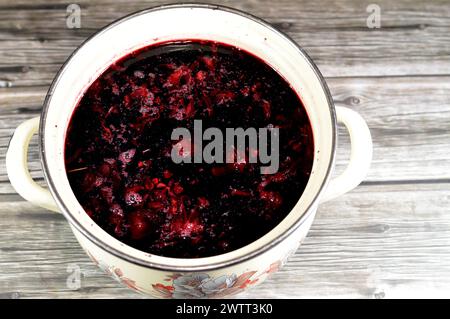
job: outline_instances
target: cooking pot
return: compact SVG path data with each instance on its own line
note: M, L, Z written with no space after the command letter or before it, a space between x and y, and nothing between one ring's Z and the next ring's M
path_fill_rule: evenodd
M312 223L319 204L343 194L358 185L367 174L372 154L372 144L369 130L365 122L356 112L344 107L335 107L325 81L315 64L293 40L266 22L249 14L227 7L197 4L181 4L156 7L132 14L112 23L90 38L73 53L58 73L47 94L41 116L22 123L15 131L10 143L6 158L7 171L12 185L21 196L32 203L53 211L63 213L81 246L95 263L118 281L137 291L156 297L171 298L214 298L230 296L260 283L283 265L289 255L293 253L305 237ZM133 51L153 44L184 39L196 39L217 41L239 47L261 58L287 80L302 100L308 114L312 127L315 153L311 174L304 192L293 209L282 222L264 236L242 248L220 255L203 258L171 258L154 255L133 248L117 240L101 228L87 215L71 190L65 169L64 158L65 138L68 124L75 107L85 91L96 78L115 61ZM343 123L348 130L351 142L351 156L347 167L341 175L330 181L337 145L337 122ZM42 188L32 180L27 168L27 154L30 137L38 132L42 167L49 189Z

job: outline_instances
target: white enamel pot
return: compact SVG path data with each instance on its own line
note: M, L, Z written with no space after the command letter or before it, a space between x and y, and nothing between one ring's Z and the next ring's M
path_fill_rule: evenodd
M26 121L17 128L11 140L6 158L7 170L12 185L23 198L37 205L56 212L62 212L67 219L78 241L95 263L116 279L131 288L143 293L157 297L174 298L215 298L233 295L249 287L260 283L283 264L288 256L294 252L309 230L319 203L336 197L356 187L367 174L372 154L372 144L369 130L363 119L351 109L334 106L326 84L318 69L301 48L285 35L260 19L233 9L209 5L183 4L157 7L130 15L111 24L86 41L68 60L59 72L50 88L40 117ZM261 58L286 78L302 99L310 119L313 131L315 148L313 168L305 190L295 207L281 223L266 235L246 246L228 253L211 257L189 259L161 257L143 252L126 245L111 236L94 223L84 211L71 190L64 166L64 147L66 130L73 111L83 93L96 78L113 62L135 50L156 43L184 39L198 39L218 41L239 47ZM345 171L337 178L329 181L333 167L337 142L337 121L347 126L351 141L351 157ZM31 135L38 133L42 166L50 190L42 188L32 180L27 168L27 152Z

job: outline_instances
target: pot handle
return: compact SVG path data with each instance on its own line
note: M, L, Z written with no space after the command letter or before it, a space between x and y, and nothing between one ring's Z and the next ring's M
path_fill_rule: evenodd
M330 181L320 201L323 202L333 199L351 190L360 184L367 174L372 158L372 141L369 129L365 121L357 112L345 107L336 107L337 122L344 124L348 131L351 143L351 152L349 164L341 175L335 178Z
M10 141L6 156L6 169L10 181L15 190L26 200L38 206L57 212L60 212L49 190L42 187L33 180L29 172L27 159L29 143L33 135L38 131L40 118L36 117L21 123L16 129Z

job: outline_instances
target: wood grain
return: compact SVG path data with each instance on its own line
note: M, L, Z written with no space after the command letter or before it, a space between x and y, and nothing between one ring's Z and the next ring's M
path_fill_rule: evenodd
M288 0L277 1L275 5L271 0L253 1L239 1L231 0L220 3L241 9L266 19L290 35L307 50L326 76L397 75L448 75L450 58L450 7L446 1L434 1L426 3L419 1L376 1L382 11L382 29L368 29L366 23L367 16L366 7L374 1L369 0L361 1L348 0L344 1L329 0L320 2L320 7L316 2ZM4 68L3 85L21 86L49 84L58 68L76 47L96 31L114 20L132 12L164 3L164 1L76 1L82 7L82 29L67 29L65 22L67 2L61 1L41 2L20 2L12 5L7 1L1 1L0 6L0 37L2 41L0 48L0 69Z
M441 0L423 2L418 0L376 1L381 9L381 29L368 29L366 6L373 0L325 0L320 2L296 0L254 0L248 1L226 0L223 4L242 9L265 19L284 31L305 48L325 75L336 105L347 106L359 112L368 121L374 141L374 159L368 176L360 187L336 200L321 205L311 230L304 244L290 260L285 268L259 287L239 296L259 298L350 297L358 298L447 297L450 291L450 2ZM82 29L67 29L65 23L67 2L63 0L42 1L20 0L15 2L0 0L0 214L0 298L138 298L143 297L122 287L93 265L79 246L62 216L33 206L20 198L8 182L4 159L8 143L15 127L23 121L39 114L48 87L63 62L85 39L110 22L134 11L165 3L161 1L75 1L82 7ZM344 168L348 158L350 143L342 127L339 131L339 143L336 175ZM37 153L37 142L35 137L31 143L29 158L31 173L41 185L45 185ZM82 277L80 289L69 289L66 282L72 266L80 267Z

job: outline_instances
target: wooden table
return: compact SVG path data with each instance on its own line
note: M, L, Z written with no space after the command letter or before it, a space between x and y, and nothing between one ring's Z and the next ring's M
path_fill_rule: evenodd
M259 287L240 296L257 298L324 297L390 298L395 297L450 297L450 1L401 1L375 0L381 10L381 29L367 28L367 6L375 1L343 0L310 1L282 0L242 1L228 0L224 4L242 9L265 19L290 35L308 51L326 78L336 104L349 107L359 112L368 122L374 139L374 155L372 167L365 181L354 191L321 206L307 239L285 268ZM38 115L48 87L63 62L86 38L113 20L134 11L157 5L161 1L77 1L82 10L81 29L67 29L66 24L67 1L0 0L0 214L0 297L9 298L49 297L53 298L142 297L116 283L93 265L77 243L65 219L60 215L32 206L15 193L7 178L4 159L8 142L16 126L24 120ZM337 172L341 171L348 158L349 141L343 129L339 133ZM30 168L33 176L44 184L38 157L36 138L30 149ZM75 267L79 267L82 274L80 289L74 289L66 280Z

